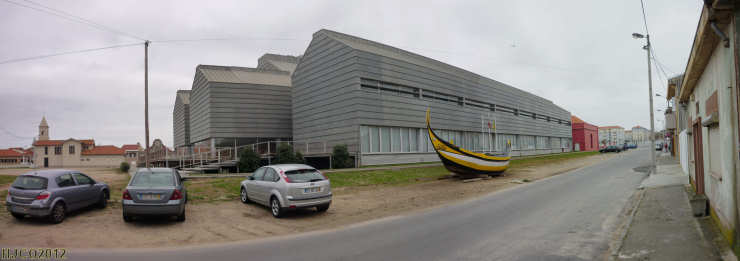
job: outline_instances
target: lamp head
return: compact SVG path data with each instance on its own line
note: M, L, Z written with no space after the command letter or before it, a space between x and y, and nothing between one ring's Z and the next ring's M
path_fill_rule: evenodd
M644 35L637 33L633 33L632 36L635 39L640 39L645 37Z

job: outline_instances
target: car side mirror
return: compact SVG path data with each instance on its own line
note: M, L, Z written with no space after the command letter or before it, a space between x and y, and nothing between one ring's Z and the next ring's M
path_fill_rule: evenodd
M252 176L248 176L248 180L254 180L254 177Z

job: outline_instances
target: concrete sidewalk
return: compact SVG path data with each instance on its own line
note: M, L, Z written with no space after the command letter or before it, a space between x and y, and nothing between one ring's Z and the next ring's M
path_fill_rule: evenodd
M670 158L666 159L664 155L659 161L657 171L644 180L640 187L642 195L639 200L632 219L615 260L722 260L719 250L705 236L697 220L693 215L687 192L688 176L682 172L680 165Z

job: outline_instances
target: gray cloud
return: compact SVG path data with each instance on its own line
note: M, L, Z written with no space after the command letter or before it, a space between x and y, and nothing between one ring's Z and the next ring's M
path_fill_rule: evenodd
M172 109L176 89L191 88L195 65L200 64L256 66L256 59L266 52L298 55L304 51L313 33L323 27L396 46L451 64L547 98L582 118L598 125L649 126L645 52L640 49L643 42L629 38L631 33L643 31L639 2L609 1L480 1L461 2L443 1L274 1L269 4L249 1L204 2L200 1L35 1L125 32L152 40L219 38L240 38L236 40L169 43L153 43L150 49L150 138L162 138L168 146L172 144ZM2 105L0 147L29 145L42 115L46 115L50 125L52 138L95 138L98 143L118 145L143 141L143 46L137 46L0 65L0 101ZM93 28L36 11L0 2L0 60L137 42L138 40ZM683 72L701 7L700 1L656 1L646 1L651 35L658 58L673 72ZM654 89L665 94L665 81L654 71ZM658 97L656 107L665 107L665 102Z

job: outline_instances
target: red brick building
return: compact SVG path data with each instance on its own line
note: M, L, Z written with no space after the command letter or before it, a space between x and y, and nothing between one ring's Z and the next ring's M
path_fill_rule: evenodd
M579 118L575 116L571 116L572 127L572 131L573 151L593 151L599 149L599 142L598 127L594 125L585 122Z

